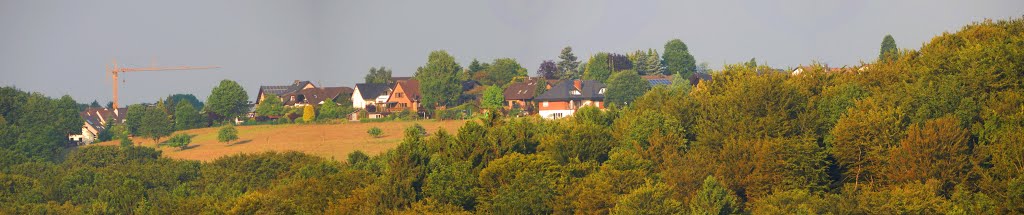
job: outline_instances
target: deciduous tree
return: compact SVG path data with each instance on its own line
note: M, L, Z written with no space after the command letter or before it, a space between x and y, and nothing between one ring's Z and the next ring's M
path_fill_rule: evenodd
M186 100L181 100L183 101L177 103L177 107L175 109L174 126L175 130L184 130L203 127L203 119L198 110L194 108L190 101Z
M391 82L392 74L392 70L383 66L379 67L380 68L375 67L371 67L368 73L364 78L365 83L371 83L386 84Z
M502 88L496 85L494 85L486 88L483 94L483 98L480 104L485 108L493 110L499 110L503 107L504 99L503 92Z
M539 77L541 77L545 79L557 79L562 76L561 72L562 72L553 61L547 60L543 61L537 71L538 78Z
M689 77L695 71L696 65L694 58L688 50L687 46L679 39L674 39L667 42L664 48L663 61L666 68L666 75L677 74L681 74L685 77Z
M174 130L174 126L165 112L156 108L146 108L142 120L142 124L139 129L141 136L147 137L157 141L162 138L170 135Z
M222 80L218 86L214 88L207 100L206 105L207 112L214 113L222 120L231 120L247 112L248 108L247 107L248 96L245 90L239 84L234 81L228 80Z
M431 52L428 58L427 64L418 68L415 76L420 82L421 91L423 95L421 101L426 109L431 110L441 106L455 105L462 92L462 87L457 75L462 69L452 56L445 51L441 50Z
M218 131L218 135L217 138L219 142L226 143L230 143L238 139L238 132L234 125L230 123L228 123L220 128Z
M487 69L487 76L479 82L485 85L497 85L502 86L507 84L516 77L523 77L527 76L527 70L520 65L515 59L509 58L500 58L495 60Z
M608 80L608 84L605 94L606 103L618 105L621 107L625 107L632 103L633 100L645 94L650 87L650 84L638 75L637 72L630 70L625 70L614 73Z
M691 215L692 214L734 214L740 211L740 207L738 199L733 192L721 183L716 180L713 176L708 176L704 181L701 188L694 195L689 205Z
M586 69L583 74L582 78L588 80L594 80L602 82L606 81L613 71L612 63L610 61L607 53L598 53L590 57L590 60L586 64Z

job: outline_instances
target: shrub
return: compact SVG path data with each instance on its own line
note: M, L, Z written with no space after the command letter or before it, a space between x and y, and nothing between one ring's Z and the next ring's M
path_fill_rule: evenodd
M218 132L218 140L219 142L228 143L238 139L238 131L233 125L229 124L220 129Z
M303 122L311 122L316 119L316 113L314 108L312 105L308 105L303 108L303 112L302 116Z
M282 117L277 119L277 124L288 124L292 122L288 119L290 118L284 117Z
M375 138L378 138L382 136L383 134L383 130L377 127L372 127L366 132L370 135Z
M165 145L173 147L179 147L181 151L182 150L186 149L187 147L191 142L191 140L192 136L183 133L179 133L179 134L173 136L165 142Z
M124 147L129 147L133 145L134 145L133 141L126 136L122 136L120 139L120 145Z

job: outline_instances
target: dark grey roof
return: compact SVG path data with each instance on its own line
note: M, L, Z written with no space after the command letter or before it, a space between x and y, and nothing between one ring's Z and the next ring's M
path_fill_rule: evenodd
M358 90L364 100L368 100L375 99L379 96L387 94L391 89L389 84L367 83L360 83L356 85L355 90Z
M689 81L691 85L695 86L701 81L709 81L713 78L712 77L710 74L704 73L694 73L689 77Z
M606 85L600 82L592 80L582 80L580 92L580 95L574 95L570 92L577 89L574 85L574 80L564 80L554 85L542 95L536 97L535 100L544 101L553 101L576 100L580 99L595 100L604 100L604 95L600 90L606 88Z
M260 91L266 94L271 94L279 96L285 94L291 93L295 93L303 89L306 85L310 83L309 81L295 81L292 85L282 86L261 86Z

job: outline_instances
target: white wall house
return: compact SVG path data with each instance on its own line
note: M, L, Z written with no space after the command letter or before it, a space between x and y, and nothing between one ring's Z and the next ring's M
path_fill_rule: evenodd
M353 106L353 108L361 109L365 107L365 106L369 104L368 101L364 100L360 91L358 87L354 89L351 99Z

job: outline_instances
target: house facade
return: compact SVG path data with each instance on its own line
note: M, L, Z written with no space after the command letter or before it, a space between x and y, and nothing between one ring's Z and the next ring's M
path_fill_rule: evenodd
M83 144L89 144L95 142L98 138L98 134L104 130L109 129L106 125L116 123L124 123L126 118L127 108L108 109L106 108L89 108L84 111L80 112L80 115L84 121L81 132L80 134L72 134L68 136L68 140Z
M591 106L603 109L605 108L604 99L606 85L597 81L589 80L566 80L553 85L548 91L533 99L538 102L538 114L542 117L548 119L555 119L570 116L578 109L585 106Z
M393 90L390 94L386 103L389 111L392 112L398 112L406 110L417 112L420 110L421 105L420 101L421 97L419 82L416 80L409 80L401 82L397 82Z
M267 95L274 95L280 97L284 103L292 102L293 104L297 98L293 97L297 94L302 90L316 88L310 81L303 81L295 80L291 85L275 86L261 86L257 96L256 105L260 104L265 99Z
M329 99L336 102L338 97L350 97L353 92L353 89L348 87L324 87L322 88L308 88L302 89L296 92L281 95L283 102L285 106L298 106L313 105L318 106L323 104L323 102Z
M538 89L542 88L546 90L550 89L551 85L549 81L542 78L529 78L520 82L512 83L504 90L503 95L505 99L505 108L508 110L517 109L524 110L529 113L533 113L537 110L532 110L534 103L535 105L534 99L537 95Z
M353 103L353 108L360 109L367 109L368 112L381 112L386 107L385 105L390 97L390 95L393 90L390 84L360 83L353 89L351 99ZM372 111L368 107L373 106Z
M256 118L255 110L269 95L273 95L279 97L284 107L301 107L309 105L319 106L328 100L332 100L337 103L338 98L349 98L353 92L353 89L348 87L317 87L309 81L303 81L295 80L292 85L276 86L261 86L257 96L256 103L248 105L249 112L247 118ZM271 120L279 116L270 116Z

